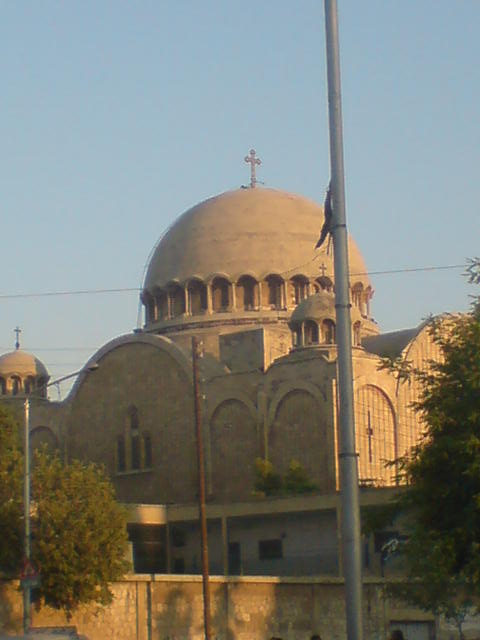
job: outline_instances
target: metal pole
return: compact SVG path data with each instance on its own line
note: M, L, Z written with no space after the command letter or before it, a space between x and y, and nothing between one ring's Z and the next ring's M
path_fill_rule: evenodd
M25 537L24 542L25 566L30 564L31 556L30 508L30 439L29 435L30 425L29 411L30 407L30 402L28 398L24 402L24 503L24 521L25 525L24 534ZM24 580L23 589L23 618L24 634L28 633L31 625L31 590L27 580Z
M197 461L199 514L201 533L202 584L203 588L204 622L204 626L205 640L210 640L211 635L210 612L209 562L208 559L208 547L205 496L205 482L204 463L203 444L201 422L201 407L199 387L198 368L198 343L195 337L192 337L192 359L193 375L194 407Z
M361 640L363 636L362 619L362 590L360 522L357 459L355 447L351 329L348 271L348 251L346 222L340 73L337 2L333 0L325 0L325 16L328 92L331 172L333 203L332 232L334 251L335 298L337 327L337 359L339 399L339 454L342 519L341 527L345 589L347 640Z

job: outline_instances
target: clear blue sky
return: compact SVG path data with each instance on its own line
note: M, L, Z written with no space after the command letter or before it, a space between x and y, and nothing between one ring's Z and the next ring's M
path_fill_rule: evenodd
M329 173L323 1L317 0L196 0L31 2L2 0L1 6L0 197L3 267L0 294L130 287L140 286L147 256L163 230L184 210L204 198L249 182L245 155L253 145L264 162L258 176L269 187L285 189L322 201ZM479 255L480 79L479 0L339 0L348 225L372 271L464 263L467 256ZM0 353L13 348L15 325L23 327L22 347L39 355L55 378L79 368L96 347L137 325L138 296L135 292L43 298L0 298ZM371 276L376 290L372 310L383 331L413 326L430 313L467 309L469 290L457 269L424 273Z

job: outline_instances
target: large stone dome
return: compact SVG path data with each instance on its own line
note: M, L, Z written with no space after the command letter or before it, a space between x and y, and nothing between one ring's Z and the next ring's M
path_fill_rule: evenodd
M325 274L333 278L332 250L327 254L326 245L319 250L314 249L323 221L323 207L306 198L286 192L262 188L249 188L227 192L202 202L184 213L167 232L157 245L150 262L143 289L153 294L156 288L163 288L174 282L182 284L194 277L207 282L217 275L222 275L234 282L242 275L248 274L260 280L270 274L277 274L286 279L296 274L301 274L310 278ZM350 271L352 275L352 284L359 281L365 287L369 285L364 261L354 241L349 239Z

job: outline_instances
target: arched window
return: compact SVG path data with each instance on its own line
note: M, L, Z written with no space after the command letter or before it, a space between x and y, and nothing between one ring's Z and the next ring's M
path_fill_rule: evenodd
M277 275L271 275L266 277L267 299L267 303L270 308L275 309L281 309L283 305L282 303L283 301L283 281L281 277Z
M35 380L32 376L28 376L24 382L25 392L26 395L30 394L33 392L35 384Z
M21 381L19 377L17 376L12 376L12 395L18 395L21 391Z
M145 308L145 316L146 322L154 322L156 319L156 311L155 304L153 299L148 292L144 292L142 298Z
M170 301L170 313L171 317L177 317L185 313L185 293L183 289L178 285L172 285L169 289L168 293Z
M356 283L352 288L352 304L355 306L361 311L362 315L364 315L365 309L364 295L363 286L361 283Z
M216 277L212 282L212 303L213 311L218 312L226 311L230 305L229 298L230 283L224 278L220 277Z
M358 464L359 482L365 484L378 486L395 484L397 471L394 466L385 464L394 460L398 457L396 422L392 404L386 394L380 389L372 385L366 385L357 389L355 393L355 420L356 448L359 453Z
M301 327L295 327L292 333L292 337L293 347L296 348L303 346L302 341L302 332Z
M289 288L290 293L289 298L291 305L297 305L304 299L308 296L308 286L309 282L307 278L301 275L297 275L290 279Z
M188 285L188 292L189 310L188 308L189 313L194 315L203 312L207 310L207 292L206 287L201 281L197 280L192 280Z
M151 437L149 433L144 433L143 436L144 461L144 468L151 468L153 463L152 456L152 446Z
M318 324L310 319L305 322L305 345L319 344L319 331Z
M164 319L168 318L168 296L166 292L160 290L156 292L155 297L156 315L156 319Z
M46 378L41 377L37 379L36 384L37 392L36 390L36 395L42 397L46 397L47 393L47 387L48 379Z
M335 344L335 323L331 320L327 319L322 322L322 340L324 344Z
M117 438L117 468L118 472L126 472L126 458L125 443L125 439L123 435L119 435Z
M6 395L6 383L5 379L0 377L0 394L2 395Z
M361 325L360 321L358 321L353 324L353 345L356 346L361 346Z
M252 276L242 276L237 283L237 301L238 307L247 310L253 310L257 307L256 298L258 283Z

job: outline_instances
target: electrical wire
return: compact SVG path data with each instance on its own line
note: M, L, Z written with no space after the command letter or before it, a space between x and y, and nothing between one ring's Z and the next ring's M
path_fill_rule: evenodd
M100 289L71 290L67 291L34 292L28 293L4 294L0 294L0 299L16 299L42 297L66 296L100 294L140 292L143 289L136 287L126 287L122 288ZM454 264L452 265L442 265L382 270L350 273L349 277L358 276L389 275L395 274L449 270L467 268L468 264ZM312 260L292 268L278 275L286 275L300 269L317 260L319 256L315 256Z

